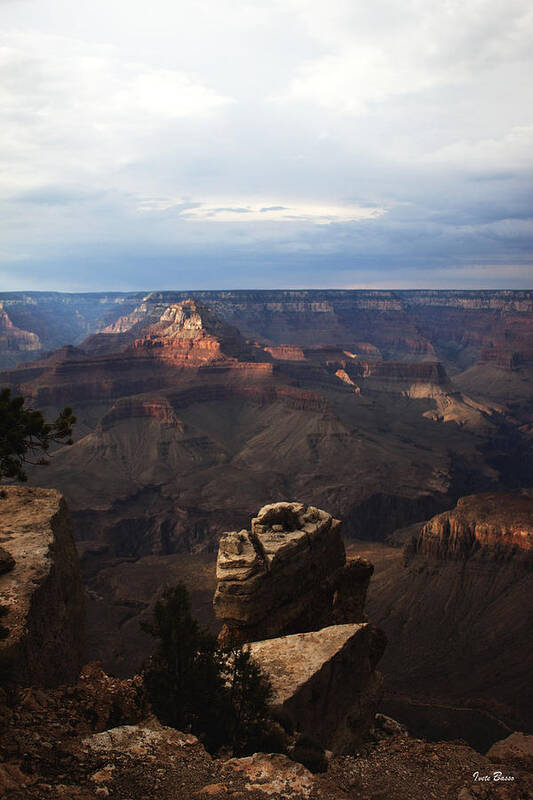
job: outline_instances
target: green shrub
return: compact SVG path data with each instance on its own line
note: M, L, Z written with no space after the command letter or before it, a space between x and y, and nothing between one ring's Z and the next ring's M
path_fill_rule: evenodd
M24 464L45 465L49 463L46 455L52 443L72 444L72 426L77 422L71 408L64 408L53 423L47 423L40 411L24 407L25 398L21 396L13 397L9 388L5 388L0 391L0 479L4 477L21 481L27 481L27 475L24 468Z

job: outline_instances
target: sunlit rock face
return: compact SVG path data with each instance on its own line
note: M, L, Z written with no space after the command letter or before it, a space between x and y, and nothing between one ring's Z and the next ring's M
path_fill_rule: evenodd
M369 580L373 570L372 565L364 559L355 559L346 563L345 549L340 534L341 523L325 511L299 503L283 503L265 505L251 523L251 529L227 533L221 538L217 563L217 587L214 599L215 614L224 622L220 641L253 641L291 633L314 630L338 622L357 622L362 620L364 602Z
M2 544L0 578L0 595L4 611L1 623L8 633L0 642L0 667L8 672L18 683L51 686L77 678L83 653L85 620L82 581L73 536L73 526L69 511L61 494L57 491L32 488L6 487L3 491L5 496L0 499L0 527Z
M158 356L193 365L234 358L239 359L248 354L249 348L237 329L220 320L208 307L191 299L178 303L172 304L165 308L158 321L148 327L139 338L135 339L132 346L135 351L155 350Z
M239 383L246 380L257 383L273 376L272 357L262 348L247 342L236 328L221 320L205 305L191 299L159 308L155 322L150 314L127 330L114 333L102 332L88 338L80 348L67 347L30 366L22 366L5 375L5 382L25 392L38 406L63 405L65 396L73 404L99 403L144 393L174 389L195 379L208 387L218 378Z
M370 623L331 626L311 632L292 635L251 644L251 653L270 681L273 691L271 703L274 708L288 715L296 729L307 734L324 747L338 753L350 753L368 738L374 722L377 705L381 696L382 678L375 668L384 651L386 637Z
M533 498L523 495L514 495L499 493L487 493L461 498L454 509L438 515L427 522L422 528L414 546L417 553L438 558L465 559L478 553L484 557L498 560L521 557L526 557L531 562L533 554Z

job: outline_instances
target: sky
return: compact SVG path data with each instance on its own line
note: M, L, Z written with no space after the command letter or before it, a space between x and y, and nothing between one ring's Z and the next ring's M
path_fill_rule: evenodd
M0 0L0 290L61 290L68 291L227 288L533 288L532 168L533 164L533 7L530 0L155 0L90 0Z

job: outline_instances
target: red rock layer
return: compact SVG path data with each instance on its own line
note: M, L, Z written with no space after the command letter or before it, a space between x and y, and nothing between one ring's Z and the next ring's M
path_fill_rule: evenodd
M443 558L460 559L467 558L481 549L499 557L510 557L514 555L527 555L533 553L533 498L523 495L513 495L493 493L467 496L460 499L454 509L436 516L423 526L416 542L416 551L422 555Z
M190 379L201 372L203 380L211 381L211 375L223 380L232 373L232 380L238 383L244 380L260 381L273 375L273 361L262 349L248 344L236 329L217 319L211 310L192 300L168 306L161 315L159 321L145 328L139 336L123 350L107 353L107 342L100 347L95 337L91 338L93 353L89 354L76 348L64 348L39 365L38 373L22 370L11 376L25 394L32 396L34 403L42 405L59 405L67 401L71 403L113 399L123 396L151 392L172 387ZM100 334L121 340L126 334L121 333L114 335Z
M153 351L156 357L168 359L178 364L191 365L199 365L207 362L225 360L232 357L242 360L250 356L250 349L237 329L219 320L209 308L193 300L189 300L168 306L160 317L159 321L149 326L142 335L133 342L132 347L134 351Z

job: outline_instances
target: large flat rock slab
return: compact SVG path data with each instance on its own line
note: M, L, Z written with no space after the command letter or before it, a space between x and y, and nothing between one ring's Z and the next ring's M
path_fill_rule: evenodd
M320 630L251 643L250 647L252 655L269 679L273 689L272 706L288 715L296 729L310 736L324 747L338 753L350 753L369 737L381 691L381 678L375 667L385 648L385 636L369 623L330 626Z

